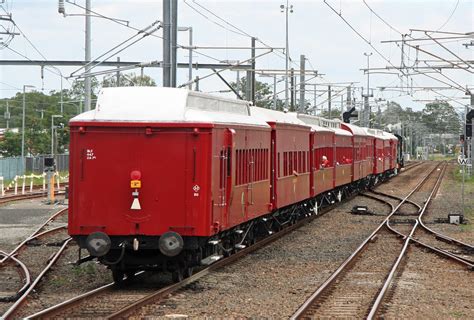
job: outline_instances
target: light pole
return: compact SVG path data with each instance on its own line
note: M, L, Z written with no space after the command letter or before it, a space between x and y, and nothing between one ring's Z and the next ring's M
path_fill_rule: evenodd
M367 91L365 95L363 93L364 101L364 125L368 127L370 127L370 112L369 97L371 97L369 85L370 73L369 75L370 60L370 56L374 53L370 52L372 53L364 53L364 54L367 58Z
M288 88L289 56L289 47L288 22L289 12L293 14L293 5L289 5L289 0L286 1L286 7L284 4L280 5L281 12L285 12L286 24L286 36L285 57L285 109L289 110L288 92Z
M30 85L23 85L23 95L22 114L22 131L21 150L21 159L23 168L21 169L25 170L25 151L24 153L25 145L25 121L26 101L25 95L26 91L26 88L34 88L34 86Z
M55 128L54 123L54 119L56 118L60 118L63 116L61 115L52 115L51 118L51 157L55 158L54 157L54 130Z

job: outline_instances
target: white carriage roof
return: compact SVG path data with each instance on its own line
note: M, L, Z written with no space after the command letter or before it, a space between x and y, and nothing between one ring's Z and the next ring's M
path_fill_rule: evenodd
M291 113L295 116L302 121L308 125L310 125L313 130L317 132L330 132L334 133L334 130L330 129L331 128L324 127L319 125L319 120L314 120L316 119L320 119L320 118L313 116L305 114L295 113Z
M366 129L365 131L364 128L354 125L346 123L341 124L344 126L346 126L351 130L354 135L364 136L368 136L367 135Z
M352 136L352 135L349 131L341 129L341 124L339 120L331 120L315 116L301 114L297 116L306 123L321 128L335 132L335 134L345 136Z
M300 125L304 126L309 127L306 123L298 119L290 113L287 113L279 111L258 107L254 107L250 107L251 115L257 117L267 122L272 122L288 124Z
M367 134L368 135L373 136L379 139L386 140L390 140L391 138L383 131L378 129L368 128L363 128Z
M112 88L105 88L100 91L95 109L81 114L73 118L71 122L89 121L106 122L148 122L171 123L180 122L203 123L238 124L261 126L269 128L266 122L256 117L251 116L249 102L245 101L224 98L185 89L154 87L116 87Z
M398 138L394 135L392 133L386 132L384 130L384 135L388 137L389 139L394 140L398 140Z

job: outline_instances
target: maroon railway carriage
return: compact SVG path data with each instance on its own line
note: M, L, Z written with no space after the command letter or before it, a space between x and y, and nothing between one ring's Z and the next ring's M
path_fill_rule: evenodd
M77 116L70 121L71 138L69 232L80 246L110 265L118 281L127 271L133 272L134 266L164 267L173 270L177 266L169 265L169 257L181 256L180 262L203 258L207 254L201 251L209 237L261 215L268 213L270 201L270 156L271 128L263 121L250 115L250 108L246 102L216 98L196 92L164 88L112 88L104 89L99 95L96 109Z
M370 138L364 129L360 127L353 125L345 123L341 123L341 128L346 130L352 133L353 137L352 141L354 146L353 150L354 150L352 158L353 160L353 181L362 180L366 178L372 173L373 167L373 161L368 152L368 147L370 144Z
M352 165L364 162L364 151L367 158L377 157L369 176L384 175L384 158L388 158L389 170L396 156L396 141L389 135L368 128L365 147L359 129L349 125L341 129L341 123L310 116L290 114L252 107L246 102L221 98L183 89L138 87L106 88L100 92L96 109L79 115L70 121L71 139L70 147L69 234L94 257L111 268L116 282L140 269L172 271L175 281L191 273L194 266L210 263L236 251L308 214L313 214L325 202L329 204L341 199L341 189L355 191L360 187L348 188L351 182L363 179L363 169L355 171ZM322 156L328 157L329 165L322 169Z
M282 112L256 107L251 107L252 115L265 121L272 127L272 134L271 139L273 163L272 170L272 186L271 191L272 205L272 209L282 208L292 204L297 203L310 198L310 168L309 163L310 127L293 116Z
M397 166L396 164L398 139L393 135L378 129L372 129L364 128L369 136L370 136L374 146L373 150L374 156L373 177L381 177L385 178L394 173Z
M335 147L335 135L334 130L320 126L321 118L303 114L297 114L298 119L311 126L312 131L310 141L310 160L312 176L310 187L312 197L334 188ZM327 158L329 165L325 167L323 166L322 161L323 156Z
M396 172L398 171L398 165L397 161L398 159L397 155L398 149L398 142L399 144L398 138L394 135L390 133L384 132L384 136L385 134L390 140L389 157L390 161L389 170Z

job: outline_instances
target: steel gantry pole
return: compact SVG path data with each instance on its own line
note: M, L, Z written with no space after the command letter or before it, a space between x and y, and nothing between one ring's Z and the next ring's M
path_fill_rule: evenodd
M177 14L178 7L177 0L171 0L171 28L170 32L171 38L171 48L170 46L171 52L171 87L177 87L177 43L178 21L178 12Z
M299 108L299 112L303 113L305 110L304 111L305 97L305 55L300 55L300 87Z
M293 13L293 5L289 6L289 0L286 0L286 7L284 4L280 5L281 11L285 10L285 34L286 38L285 53L285 109L289 110L288 89L289 91L288 85L289 85L288 81L289 73L289 20L288 22L289 17L289 13Z
M22 125L21 154L22 169L24 172L25 168L25 128L26 108L26 88L34 88L34 86L30 85L23 85L23 91L22 112Z
M163 78L162 87L170 87L171 85L170 76L171 78L171 31L170 33L171 27L171 0L164 0L163 3Z
M364 54L367 58L367 89L365 97L364 94L364 115L363 120L364 122L364 126L369 127L370 127L370 107L369 103L370 91L370 82L369 84L370 78L369 70L370 66L370 56L374 53L370 52L372 53L364 53Z
M91 69L89 63L91 60L91 10L91 0L86 0L85 19L85 62L86 62L84 83L85 87L85 111L89 111L91 108L91 78L89 74Z

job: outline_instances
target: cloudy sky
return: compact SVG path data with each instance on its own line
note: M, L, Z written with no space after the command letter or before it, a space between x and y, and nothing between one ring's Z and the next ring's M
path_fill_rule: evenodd
M324 89L326 83L354 82L356 96L360 101L361 87L366 85L366 77L361 69L366 67L367 60L363 53L373 53L370 60L371 67L401 66L401 48L394 43L382 45L381 41L400 39L400 33L409 34L411 29L425 29L465 33L473 31L474 1L460 0L382 0L350 1L345 0L311 1L292 0L293 10L289 18L290 53L295 68L299 68L300 55L304 54L307 59L306 66L317 70L325 76L307 82L318 84L318 89ZM192 26L194 31L194 45L230 47L251 45L249 35L254 36L261 40L256 46L285 47L285 15L279 11L283 1L266 0L240 1L179 0L178 25L184 27ZM0 14L10 13L22 34L14 37L5 48L0 49L0 60L24 59L41 60L84 60L84 16L64 16L57 13L57 0L0 0ZM458 99L452 104L458 107L469 103L461 90L416 91L407 89L407 79L386 72L371 75L370 85L374 90L375 97L399 102L419 110L428 99L448 97ZM141 29L162 18L162 1L142 0L92 0L92 10L104 16L128 21L131 27ZM45 70L43 80L39 67L0 66L0 98L11 97L25 84L33 85L40 91L60 90L60 78L53 72ZM103 18L92 18L92 58L97 57L135 34L136 30ZM450 85L473 88L474 84L472 73L462 70L449 70L439 74L417 75L408 80L415 87L431 86L444 87ZM122 61L146 61L162 60L162 30L158 30L155 37L147 37L118 54ZM200 49L192 56L195 63L215 62L223 60L244 60L249 58L249 50L222 49L218 50ZM271 53L257 60L257 69L284 69L285 62L283 54ZM444 44L455 54L464 59L473 60L473 47L466 48L462 45L474 39L450 40ZM214 76L200 82L200 90L207 92L218 92L228 88ZM447 59L458 59L431 41L426 41L421 48ZM75 0L77 6L66 2L66 12L71 15L83 13L84 0ZM405 65L413 64L417 56L415 49L405 48ZM161 85L161 69L152 68L144 71ZM179 69L178 84L187 82L187 69ZM179 32L178 44L187 45L188 32ZM188 54L186 50L178 50L178 62L187 62ZM229 81L234 81L237 73L228 71L222 74ZM76 68L62 67L60 72L68 77ZM194 70L194 75L203 76L209 74L211 70ZM326 97L323 93L316 101L324 108ZM419 52L418 59L435 59ZM64 80L64 87L68 88L74 79ZM277 92L284 89L284 81L279 81ZM412 37L422 37L424 33L411 33ZM257 78L272 84L272 78ZM8 29L11 25L4 21L0 25ZM313 94L308 91L307 98L313 102ZM441 79L444 83L435 81L427 76ZM376 49L368 45L361 37L370 42ZM395 87L381 91L380 87ZM337 97L334 104L341 100Z

